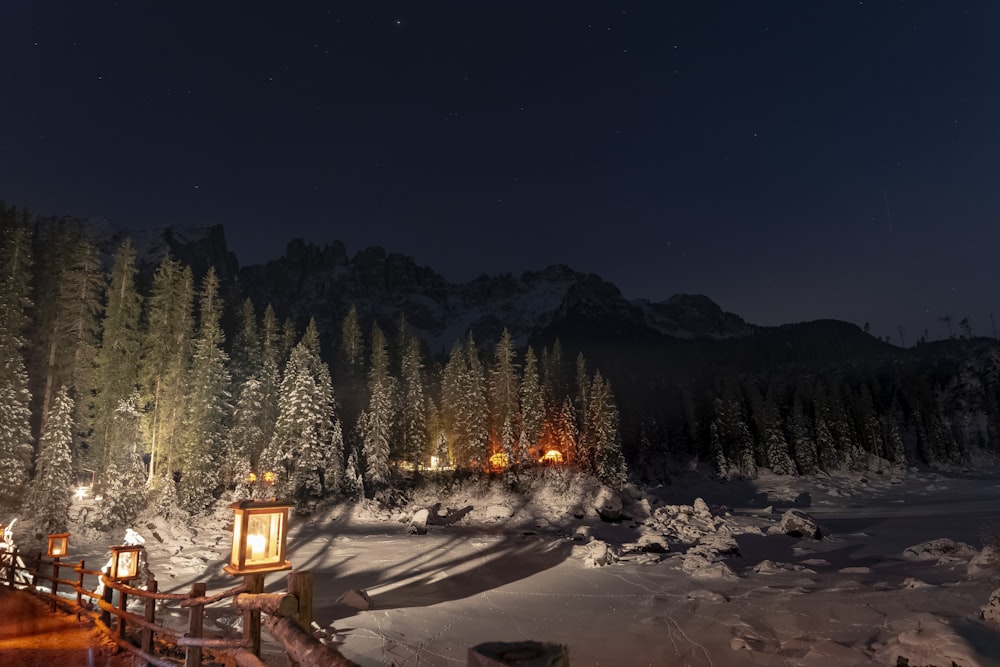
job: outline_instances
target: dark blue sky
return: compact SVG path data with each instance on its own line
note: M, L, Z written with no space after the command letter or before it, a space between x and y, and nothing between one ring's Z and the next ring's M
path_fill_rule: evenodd
M0 5L0 198L43 214L101 215L126 228L224 223L230 243L244 265L275 258L296 235L321 244L341 238L351 254L370 244L410 255L453 280L562 263L612 280L630 297L664 299L677 292L703 293L754 323L774 324L829 317L864 323L899 342L897 325L905 326L907 345L928 329L932 340L948 332L940 316L969 317L974 334L992 334L990 316L1000 305L1000 3L978 2L520 2L90 2L38 0Z

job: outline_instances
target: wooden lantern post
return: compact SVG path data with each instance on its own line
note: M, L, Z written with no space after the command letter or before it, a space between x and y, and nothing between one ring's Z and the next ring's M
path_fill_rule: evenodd
M140 577L139 564L141 555L145 548L141 545L118 545L110 547L112 555L109 578L116 582L132 581ZM127 594L119 589L119 609L125 613L127 606ZM120 615L118 623L118 633L120 637L125 638L126 623L123 615Z
M57 594L60 565L60 558L68 555L68 541L70 533L62 533L50 534L48 537L47 556L53 559L53 576L51 582L51 591L54 598ZM54 600L52 605L55 606Z
M292 565L286 558L287 527L290 504L274 500L266 501L245 500L231 504L229 508L234 511L233 541L230 562L223 568L228 574L244 577L247 594L258 594L264 591L264 573L291 569ZM260 653L260 609L243 609L244 639L249 650L259 657Z

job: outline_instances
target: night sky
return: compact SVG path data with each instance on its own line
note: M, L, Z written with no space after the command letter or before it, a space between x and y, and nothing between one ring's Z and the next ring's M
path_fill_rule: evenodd
M992 335L991 314L1000 311L1000 2L707 2L505 2L480 0L405 2L30 1L0 4L0 198L39 213L107 218L125 228L222 223L242 265L279 257L293 236L322 244L342 239L351 254L371 244L408 255L455 281L564 263L616 283L626 296L660 300L679 292L702 293L755 324L776 324L828 317L872 324L872 332L911 344L927 329L931 340L948 335L940 316L969 317L974 334Z

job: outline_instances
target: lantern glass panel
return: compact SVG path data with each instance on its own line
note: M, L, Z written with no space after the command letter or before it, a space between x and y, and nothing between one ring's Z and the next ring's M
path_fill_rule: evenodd
M123 581L138 578L139 574L139 568L140 554L144 549L140 546L124 546L120 547L112 547L112 561L109 575L112 579Z
M47 555L54 558L66 556L68 552L68 543L69 533L64 533L60 534L53 534L48 537L48 551Z

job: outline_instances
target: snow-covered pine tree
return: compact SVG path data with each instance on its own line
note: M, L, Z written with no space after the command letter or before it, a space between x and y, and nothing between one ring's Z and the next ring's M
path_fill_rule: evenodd
M256 310L252 301L248 297L243 302L237 314L236 331L233 339L230 368L234 386L240 387L250 377L259 376L263 362L263 345L259 328L257 322Z
M563 400L561 407L552 423L552 444L562 455L566 461L592 473L596 473L596 461L595 452L591 448L583 449L588 443L580 443L580 434L577 428L577 420L571 397L566 396Z
M578 425L581 432L585 430L585 422L588 406L588 398L590 387L590 379L588 375L587 367L585 358L582 352L579 352L576 359L576 389L574 401L576 413L580 421Z
M901 466L905 466L907 462L906 452L896 410L894 409L890 414L883 417L884 422L887 435L887 458L895 464Z
M362 413L358 427L366 464L364 477L367 490L375 492L381 491L390 484L390 436L393 430L393 423L395 416L395 383L389 372L388 352L384 335L376 323L372 325L371 346L371 363L368 387L369 400L367 409Z
M496 347L494 365L490 371L489 396L491 430L511 466L521 465L520 453L515 446L515 432L520 430L519 384L515 362L516 353L509 332L505 326Z
M71 499L71 486L73 481L72 454L74 405L67 388L63 386L55 394L40 442L35 468L35 478L33 482L30 502L32 516L38 521L43 532L60 532L66 530Z
M43 229L41 262L42 270L37 273L40 293L47 296L37 304L34 331L32 335L33 370L28 373L38 384L34 394L40 398L41 430L49 413L52 400L59 387L65 385L73 398L91 390L93 380L91 373L97 349L101 303L105 280L97 247L78 222L66 219ZM73 415L74 433L86 433L86 404L81 400Z
M462 378L462 392L459 417L459 432L467 444L469 459L474 465L487 465L490 456L489 433L489 422L485 372L471 330L467 336L464 352L465 360L465 371Z
M319 353L319 340L315 322L311 320L299 343L294 347L284 371L279 400L279 416L270 442L260 456L259 467L261 471L272 471L277 475L276 495L291 499L302 508L340 488L341 480L330 476L342 470L342 442L335 442L335 404L329 370Z
M462 385L465 368L464 354L457 340L453 345L447 362L443 370L441 384L441 397L439 415L439 430L445 437L451 456L452 462L457 466L466 465L469 455L467 443L459 435L459 415L463 389Z
M820 468L827 472L839 469L841 462L834 439L826 422L822 415L817 415L815 426L815 442L818 453L819 464Z
M730 466L728 462L721 442L717 420L713 419L710 423L709 428L709 454L713 472L718 479L723 480L730 478Z
M352 304L344 318L342 325L341 350L348 373L360 373L363 366L365 357L364 350L364 338L356 305Z
M811 436L809 425L800 394L797 390L793 403L792 413L790 418L789 427L790 444L795 462L799 473L805 475L815 474L819 469L819 464L816 445Z
M780 475L790 475L796 472L794 463L789 452L789 446L784 434L784 430L773 387L770 387L760 404L760 424L762 429L763 447L767 464L771 471Z
M619 413L610 386L597 370L594 376L587 398L587 413L585 420L589 450L586 458L593 462L594 473L604 483L613 487L622 487L627 479L627 469L621 446L621 439L619 427Z
M216 274L213 266L204 277L200 295L199 326L194 345L194 352L189 376L188 395L183 426L181 472L178 493L182 508L192 513L200 512L209 506L219 485L219 458L227 428L227 421L231 409L229 387L228 356L223 349L224 337L221 326L222 303Z
M427 410L422 352L419 339L407 331L404 324L400 333L402 338L401 379L398 427L399 437L397 460L413 465L418 465L426 462L428 445Z
M136 263L136 252L127 238L119 247L115 254L102 325L101 343L96 356L91 404L90 468L97 470L106 470L112 460L136 446L139 435L132 420L123 421L120 409L123 403L133 401L139 386L140 333L141 299L135 287Z
M219 460L219 481L226 488L237 488L246 481L253 469L251 458L254 454L259 454L260 443L264 442L264 433L259 420L263 411L263 399L262 384L256 376L250 376L239 386L236 404L233 411L232 424L226 436Z
M31 263L31 241L28 229L14 212L0 207L0 262L0 509L12 510L20 504L28 483L34 450L30 424L30 401L29 380L25 366L23 352L25 341L23 336L28 322L27 312L30 307Z
M520 410L522 417L523 432L527 447L522 447L521 456L523 460L528 461L528 450L537 449L545 420L545 408L540 380L537 365L537 359L533 348L529 346L525 354L525 360L522 380L520 388Z
M194 324L193 315L193 279L190 269L165 256L154 274L147 310L147 326L143 335L140 367L143 401L146 406L145 416L146 450L150 453L148 483L153 486L156 475L172 478L181 447L181 432L187 399L188 380Z
M132 523L145 506L147 497L147 488L145 484L145 466L138 451L116 450L117 455L110 461L106 470L98 517L94 522L95 527L102 530L125 527Z

